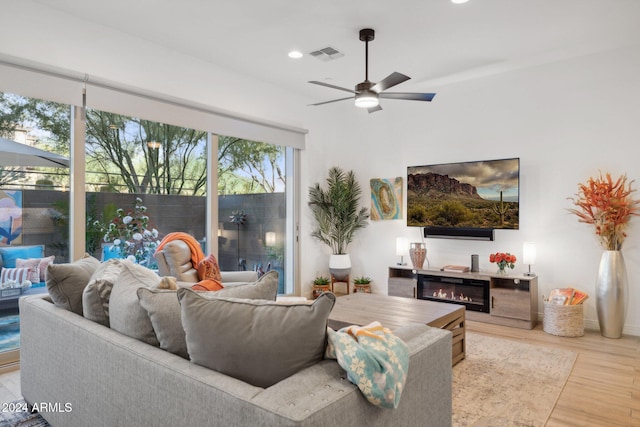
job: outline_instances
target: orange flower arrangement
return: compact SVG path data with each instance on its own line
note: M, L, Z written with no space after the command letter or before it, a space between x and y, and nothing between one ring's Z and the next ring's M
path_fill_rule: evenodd
M586 184L578 184L579 190L575 198L569 198L577 208L568 210L577 216L580 222L594 225L596 234L605 250L620 250L627 235L625 231L632 215L640 215L639 208L640 200L633 199L630 194L634 191L631 187L632 181L627 185L627 176L623 175L614 182L608 172L603 178L601 171L599 177L595 179L590 177Z
M501 273L505 272L506 267L513 269L515 266L516 259L515 255L509 253L505 253L499 252L489 256L489 261L492 263L496 263Z

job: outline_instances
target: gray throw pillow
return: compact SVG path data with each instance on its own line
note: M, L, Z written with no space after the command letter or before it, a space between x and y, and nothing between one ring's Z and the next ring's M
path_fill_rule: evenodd
M189 289L178 289L178 297L181 305L183 326L186 333L187 347L191 361L256 386L266 388L322 360L326 342L327 320L335 301L333 293L323 293L311 304L281 305L271 301L213 297L208 299Z
M109 327L109 301L111 292L114 284L122 270L121 259L111 259L103 262L93 274L83 292L82 297L83 314L85 318L91 320Z
M181 318L181 310L176 290L155 290L143 288L138 288L137 293L141 306L146 310L161 348L172 353L188 359L186 340ZM273 271L264 275L254 283L211 292L199 292L204 297L223 296L240 298L261 299L275 301L277 294L279 272Z
M122 270L114 284L111 293L109 303L109 317L111 329L115 330L123 334L158 347L159 343L146 310L142 308L137 295L137 289L142 287L147 288L154 287L160 282L160 277L151 270L126 260L121 261Z
M83 315L82 298L83 292L95 270L100 266L100 262L96 259L92 257L87 257L71 263L55 264L47 265L46 286L53 302L57 306L80 315Z

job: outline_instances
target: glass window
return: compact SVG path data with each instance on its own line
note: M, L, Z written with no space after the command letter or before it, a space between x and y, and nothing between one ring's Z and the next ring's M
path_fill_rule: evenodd
M138 263L156 269L157 265L153 254L158 243L166 234L176 231L185 232L204 244L206 209L206 132L96 110L88 109L86 123L87 247L98 259L133 256Z
M287 161L291 161L293 150L285 147L227 136L218 136L218 205L219 209L218 240L219 263L222 270L230 271L241 270L254 270L261 274L270 270L276 270L280 273L279 294L294 293L293 281L287 277L293 269L292 263L286 258L287 247L293 234L288 229L287 193L289 191Z
M68 208L69 204L69 177L68 160L70 141L71 107L67 105L6 93L0 93L0 168L0 250L2 270L2 279L0 285L0 367L17 363L19 352L19 325L18 298L22 295L46 292L44 264L33 259L67 262L69 250ZM26 276L21 268L29 269Z

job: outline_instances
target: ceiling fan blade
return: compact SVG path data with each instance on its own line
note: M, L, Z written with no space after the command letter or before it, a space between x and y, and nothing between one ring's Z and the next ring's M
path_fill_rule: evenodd
M354 97L349 97L345 98L336 99L328 101L313 104L309 104L309 106L317 106L335 102L352 99L354 99Z
M376 105L378 106L372 107L367 109L369 113L374 113L374 112L382 110L382 107L380 105Z
M323 86L331 88L348 92L355 94L358 93L353 90L346 88L344 88L326 83L317 81L309 81L309 83Z
M379 93L383 91L399 84L410 79L411 78L403 74L396 72L394 72L379 82L370 89L375 92Z
M379 94L379 98L396 99L406 100L427 101L431 101L435 97L436 93L383 93Z

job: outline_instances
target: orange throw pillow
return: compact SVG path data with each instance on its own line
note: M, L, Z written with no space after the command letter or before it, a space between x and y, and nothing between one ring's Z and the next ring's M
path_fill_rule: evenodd
M213 280L221 283L221 278L220 269L217 260L213 254L210 254L198 263L197 268L198 277L201 281L207 279Z

